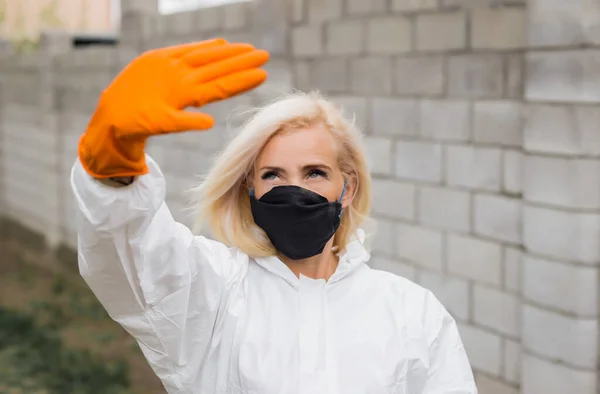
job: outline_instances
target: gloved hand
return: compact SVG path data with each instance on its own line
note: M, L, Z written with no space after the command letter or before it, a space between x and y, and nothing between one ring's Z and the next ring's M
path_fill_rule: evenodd
M211 102L225 99L256 87L266 79L266 72L258 68L268 61L269 54L248 44L231 44L222 39L216 39L148 51L132 61L112 82L101 95L97 108L79 142L79 158L86 171L92 176L100 179L141 175L147 173L144 150L147 137L152 135L191 130L205 130L213 127L214 119L207 114L183 111L188 106L198 107Z

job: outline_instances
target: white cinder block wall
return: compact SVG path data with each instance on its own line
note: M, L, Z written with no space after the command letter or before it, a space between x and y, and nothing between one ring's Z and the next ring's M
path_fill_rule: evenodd
M123 30L119 47L72 50L67 36L45 34L38 52L25 56L4 55L0 60L0 213L44 234L51 245L75 245L76 238L68 180L69 169L76 156L77 141L95 106L99 93L128 61L145 49L219 36L236 41L249 41L272 51L269 82L253 93L206 108L220 123L210 132L161 137L152 140L148 151L160 162L169 180L168 201L177 219L191 224L184 191L210 166L213 156L228 139L231 109L257 104L294 88L322 91L344 106L364 131L375 186L373 213L379 223L371 265L401 274L433 290L457 319L482 394L597 394L600 390L599 378L600 184L600 5L597 1L486 0L262 0L165 16L157 15L154 1L123 1Z

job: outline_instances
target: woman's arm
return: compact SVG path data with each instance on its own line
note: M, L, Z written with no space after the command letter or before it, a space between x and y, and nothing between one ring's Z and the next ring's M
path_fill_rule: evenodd
M240 283L246 271L247 257L206 238L193 236L187 228L174 220L165 203L165 181L159 167L148 155L149 174L137 177L131 185L116 188L91 177L77 160L72 169L71 182L75 197L77 211L79 268L82 276L112 318L122 325L138 342L146 357L159 377L175 391L179 390L181 371L176 371L179 364L197 372L212 340L212 333L219 329L221 312L226 304L231 290Z
M455 321L445 308L431 292L427 291L426 295L425 306L424 326L429 347L429 366L426 383L422 394L477 394L478 392L475 384L472 370Z
M165 181L160 169L144 152L147 139L155 135L193 130L208 130L214 123L214 119L205 113L184 111L191 106L197 107L242 93L259 85L266 79L266 73L259 68L268 60L269 54L248 44L231 44L221 38L148 51L132 61L101 94L97 107L78 145L78 159L72 169L71 183L75 196L78 214L78 247L80 272L109 314L136 338L149 362L170 391L178 392L189 391L181 388L194 378L212 344L213 332L218 337L221 315L232 289L240 283L247 265L247 257L202 237L194 237L187 228L174 220L165 202Z

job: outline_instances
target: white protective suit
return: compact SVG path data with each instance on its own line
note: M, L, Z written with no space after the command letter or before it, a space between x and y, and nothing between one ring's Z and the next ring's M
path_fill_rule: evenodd
M113 188L91 178L77 160L72 168L71 180L78 210L79 266L81 274L110 315L136 338L145 356L169 393L294 394L477 394L471 369L454 320L431 292L401 277L365 265L370 256L358 240L350 244L329 281L297 277L276 257L253 259L236 249L191 233L188 229L174 220L165 203L165 180L157 164L147 157L150 172L125 188Z

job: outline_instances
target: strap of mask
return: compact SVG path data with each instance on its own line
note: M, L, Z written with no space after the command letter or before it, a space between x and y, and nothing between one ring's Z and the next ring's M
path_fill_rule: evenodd
M343 199L346 189L346 182L344 182L343 190L342 191L341 195L339 199L339 203L341 203Z
M344 195L346 190L347 185L345 181L344 184L343 189L341 195L339 199L339 203L341 204L343 200ZM339 218L341 219L343 213L343 209L340 210Z

